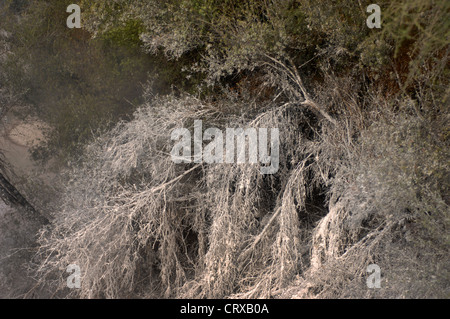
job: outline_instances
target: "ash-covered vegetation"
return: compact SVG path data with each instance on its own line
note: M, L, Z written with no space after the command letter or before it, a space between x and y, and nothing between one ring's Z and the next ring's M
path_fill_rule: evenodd
M382 10L382 29L369 29L366 25L368 1L292 0L187 0L107 1L81 0L82 29L69 29L65 26L67 1L8 1L0 9L0 96L3 114L20 106L21 116L34 115L49 125L45 141L30 150L39 169L53 171L57 176L46 182L31 174L24 180L7 172L8 162L2 162L2 174L9 177L48 224L40 226L34 238L24 234L22 222L11 222L13 216L1 221L4 235L21 237L27 252L19 257L5 252L18 247L3 240L0 281L11 297L126 298L448 298L450 293L449 76L450 2L443 0L377 1ZM259 164L175 164L171 157L173 128L193 128L195 120L202 120L204 127L280 128L280 164L277 174L261 175ZM381 289L369 289L366 283L368 265L377 264L382 270ZM77 264L83 272L80 289L67 288L67 265ZM17 281L11 271L16 263L28 269L28 280Z

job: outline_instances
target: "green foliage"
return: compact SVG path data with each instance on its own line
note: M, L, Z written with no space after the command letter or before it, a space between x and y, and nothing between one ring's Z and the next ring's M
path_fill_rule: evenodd
M144 30L142 22L138 20L129 20L124 23L124 25L118 26L115 28L110 29L104 33L103 38L107 41L117 45L129 48L138 48L142 43L139 37Z
M379 77L383 78L383 72L389 74L396 73L397 84L401 89L408 90L420 83L446 99L449 95L441 87L448 87L448 70L447 65L449 56L450 20L450 2L443 0L428 1L424 0L414 0L412 1L397 1L385 3L383 13L383 26L380 32L374 32L359 46L361 50L361 61L363 65L378 73Z

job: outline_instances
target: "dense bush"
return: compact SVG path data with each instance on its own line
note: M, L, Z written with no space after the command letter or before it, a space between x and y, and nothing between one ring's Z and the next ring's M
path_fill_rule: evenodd
M305 124L316 125L295 106L270 104L265 108L233 118L229 114L215 111L217 107L187 96L181 99L155 99L138 110L133 121L118 126L86 150L86 164L70 172L71 180L62 203L63 210L56 213L52 228L41 234L42 264L37 272L43 283L54 277L54 289L64 289L64 280L54 274L74 259L85 271L80 297L222 297L232 294L242 297L267 297L290 282L297 273L303 276L303 287L310 287L305 296L328 296L443 297L449 280L448 274L439 272L446 268L448 248L448 172L445 162L449 156L444 135L434 135L436 131L443 132L442 121L428 123L413 116L385 111L371 118L373 124L364 129L356 139L349 138L355 131L345 122L334 124L322 119L322 132L311 140L311 135L299 128ZM171 144L169 132L174 127L191 127L193 121L199 117L212 126L281 127L282 154L279 174L271 176L260 176L258 165L176 165L169 156ZM394 282L382 292L369 292L361 286L367 264L379 263ZM355 290L347 290L340 285L350 277ZM402 261L396 254L406 249L410 261ZM424 248L432 255L420 258L413 254ZM318 200L320 191L326 191L328 202ZM431 284L420 278L431 276L440 278ZM222 109L240 107L229 102ZM314 202L327 209L315 208Z

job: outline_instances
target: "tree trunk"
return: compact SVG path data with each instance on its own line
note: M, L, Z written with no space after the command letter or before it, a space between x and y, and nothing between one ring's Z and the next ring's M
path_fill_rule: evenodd
M1 172L0 175L0 196L7 205L12 206L18 206L24 208L29 215L29 217L43 224L49 224L49 220L38 212L20 193L4 176Z

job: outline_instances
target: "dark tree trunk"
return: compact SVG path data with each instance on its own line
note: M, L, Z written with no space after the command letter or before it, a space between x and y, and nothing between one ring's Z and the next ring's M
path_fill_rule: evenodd
M24 209L29 215L29 217L43 224L49 224L49 220L38 212L20 193L4 176L1 172L0 175L0 196L7 205L12 206L18 206Z

